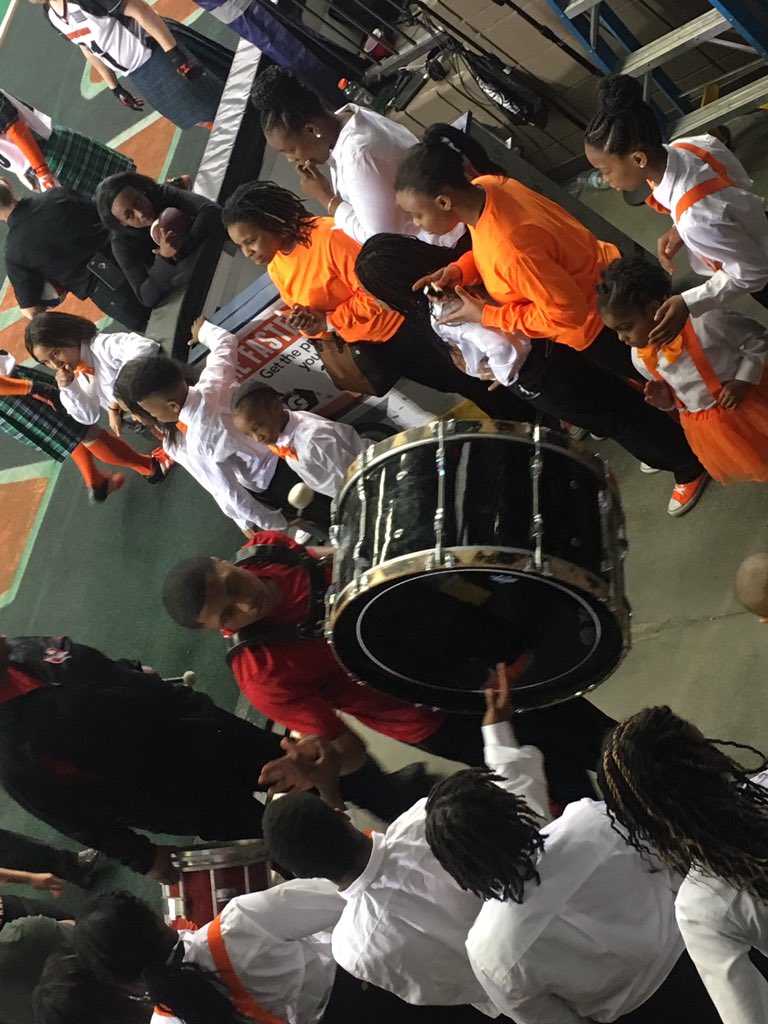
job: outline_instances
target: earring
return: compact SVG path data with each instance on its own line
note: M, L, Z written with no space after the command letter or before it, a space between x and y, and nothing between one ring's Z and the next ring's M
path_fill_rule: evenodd
M322 134L316 131L315 130L314 136L315 134L315 138L320 139L322 138Z

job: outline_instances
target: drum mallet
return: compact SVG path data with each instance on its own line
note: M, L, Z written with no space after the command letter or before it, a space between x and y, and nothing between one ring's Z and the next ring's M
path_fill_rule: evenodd
M315 496L315 493L309 486L302 482L294 485L289 492L288 497L288 501L301 515L311 503Z
M171 683L182 684L191 688L194 688L198 681L196 673L192 670L186 670L181 677L171 677L164 680L166 682Z

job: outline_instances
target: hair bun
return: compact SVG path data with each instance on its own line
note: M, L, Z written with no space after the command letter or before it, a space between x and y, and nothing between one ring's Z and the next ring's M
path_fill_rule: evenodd
M598 97L600 105L603 111L612 114L624 110L630 109L644 103L643 90L642 85L635 79L626 75L613 75L602 80L598 87Z
M304 90L304 88L291 72L285 68L277 65L272 65L258 75L252 87L251 94L251 100L254 106L259 109L272 106L277 101L283 101L287 96L292 96L299 90Z

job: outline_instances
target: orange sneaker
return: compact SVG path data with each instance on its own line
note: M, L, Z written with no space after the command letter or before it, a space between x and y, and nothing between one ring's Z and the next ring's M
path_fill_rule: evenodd
M673 490L668 506L668 514L674 517L684 515L693 508L700 498L709 479L709 475L705 472L691 482L683 484L677 484Z
M88 489L89 500L91 504L96 504L103 503L112 494L122 488L125 483L125 476L120 473L116 473L104 478L98 485Z

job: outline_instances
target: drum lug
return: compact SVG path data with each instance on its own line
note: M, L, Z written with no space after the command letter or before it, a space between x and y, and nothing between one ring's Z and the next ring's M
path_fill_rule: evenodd
M328 537L329 535L329 544L335 548L339 548L339 540L340 528L338 524L334 523L330 527Z

